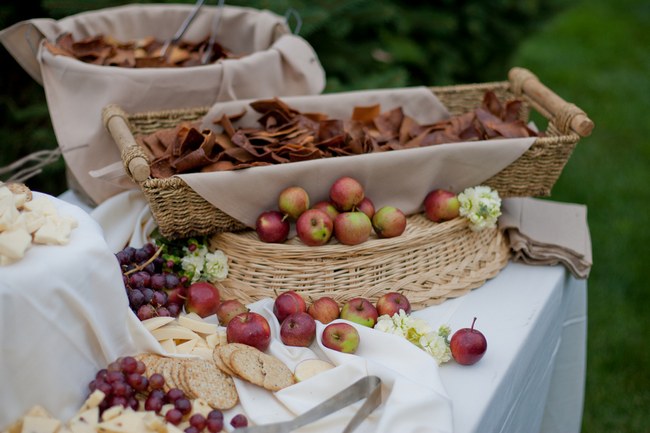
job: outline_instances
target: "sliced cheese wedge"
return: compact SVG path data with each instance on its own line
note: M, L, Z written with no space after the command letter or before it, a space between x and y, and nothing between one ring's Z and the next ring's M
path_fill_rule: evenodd
M145 328L151 332L164 326L175 320L173 317L164 317L160 316L158 317L153 317L145 320L141 322L145 327Z
M216 332L220 326L207 322L198 316L199 315L194 314L194 316L186 315L182 315L178 317L178 324L191 330L203 334L212 334Z

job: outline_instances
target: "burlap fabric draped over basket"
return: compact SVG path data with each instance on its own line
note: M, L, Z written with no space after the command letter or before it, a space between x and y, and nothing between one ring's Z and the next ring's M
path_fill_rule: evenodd
M208 106L218 101L277 96L317 94L324 89L324 72L315 52L306 41L290 32L284 18L267 11L228 6L224 7L216 40L233 53L246 55L240 58L223 60L210 65L179 68L151 68L133 69L87 64L69 57L52 55L42 44L44 39L54 42L61 33L70 32L75 40L102 34L126 41L152 36L160 40L170 39L191 10L192 5L128 5L73 15L57 21L49 19L35 19L18 23L0 32L0 40L26 71L44 87L54 131L67 165L85 195L98 204L118 192L135 186L123 173L120 154L109 134L102 125L101 112L106 105L115 103L130 111L165 110L185 107ZM217 7L204 6L182 39L190 41L204 40L210 33Z

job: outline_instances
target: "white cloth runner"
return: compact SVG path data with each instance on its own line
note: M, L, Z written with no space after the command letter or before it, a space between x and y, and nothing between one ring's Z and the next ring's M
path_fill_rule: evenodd
M97 371L121 355L160 350L157 342L129 309L120 271L114 255L105 242L100 226L80 208L53 197L46 196L54 202L59 213L77 219L78 225L71 233L69 244L64 246L34 245L28 249L24 258L10 265L0 267L0 338L2 342L2 353L0 357L0 382L2 386L0 401L0 429L14 421L33 405L40 404L53 414L64 419L73 415L80 407L87 395L87 385ZM34 196L45 196L35 192Z
M320 338L324 325L317 321L317 339L310 348L286 347L279 339L279 324L273 313L273 300L265 299L249 305L250 309L266 317L271 326L273 339L268 352L284 361L291 370L302 360L318 357L333 362L335 368L275 393L263 392L260 388L240 380L236 382L242 405L248 417L257 424L266 424L287 420L307 411L366 375L377 375L382 381L382 403L358 428L358 432L453 432L451 402L439 376L439 367L432 357L403 338L354 324L360 335L360 345L356 354L346 354L323 347ZM362 402L361 401L297 431L305 433L324 433L339 430L348 423ZM431 323L433 328L440 324Z

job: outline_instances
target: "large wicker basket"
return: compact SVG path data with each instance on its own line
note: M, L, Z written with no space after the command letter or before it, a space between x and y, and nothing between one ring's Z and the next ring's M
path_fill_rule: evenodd
M364 297L374 302L383 294L390 291L398 291L404 294L416 309L440 303L446 299L460 296L484 284L486 280L497 275L509 260L509 248L506 240L498 229L471 231L465 218L459 218L443 223L433 223L422 214L409 216L406 230L401 236L387 239L372 238L361 244L353 246L342 245L333 240L325 246L308 247L295 238L282 244L271 244L260 241L253 229L239 233L225 232L211 236L211 249L219 248L228 256L229 272L227 279L216 283L225 299L235 298L247 303L276 295L287 290L294 290L309 300L328 295L341 303L355 297Z
M466 112L480 105L485 92L492 89L502 100L517 97L525 102L520 118L526 120L532 108L549 120L544 136L536 139L534 143L519 159L484 183L497 190L502 197L519 196L548 196L580 138L590 134L593 124L583 111L573 104L568 103L540 83L530 71L514 67L510 72L509 81L430 88L453 115ZM186 237L239 230L245 228L243 224L209 203L178 177L159 179L149 177L149 162L144 151L136 142L134 137L140 134L148 134L160 129L173 127L182 121L200 120L207 112L209 107L129 114L114 105L104 108L104 123L120 149L127 173L141 188L163 235L172 238Z

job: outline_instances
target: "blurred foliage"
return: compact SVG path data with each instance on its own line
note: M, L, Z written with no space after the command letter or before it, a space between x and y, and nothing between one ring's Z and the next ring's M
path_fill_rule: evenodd
M509 68L508 60L518 43L560 9L560 0L497 0L490 2L475 0L413 0L406 2L391 0L231 0L227 4L270 10L282 16L292 9L298 15L286 15L293 28L300 24L299 34L310 43L318 54L327 76L326 92L360 89L480 82L504 79ZM3 66L0 70L0 139L4 145L0 157L0 167L36 150L56 148L56 141L50 121L43 91L2 47L0 57ZM0 5L0 29L29 18L49 17L59 19L79 12L126 4L131 2L110 0L29 0ZM27 183L33 188L54 194L60 193L66 189L63 160L61 160ZM195 3L191 0L167 3ZM140 3L166 3L159 0Z

